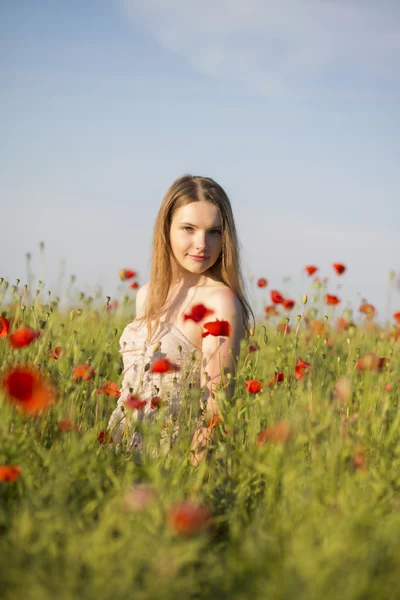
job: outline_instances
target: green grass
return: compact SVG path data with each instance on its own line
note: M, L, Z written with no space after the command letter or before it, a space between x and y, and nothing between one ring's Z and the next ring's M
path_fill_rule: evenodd
M84 302L72 312L62 312L55 302L43 305L38 298L21 311L21 301L2 306L0 314L42 330L42 336L27 348L11 351L6 338L0 340L1 371L18 363L34 364L46 372L59 390L59 401L46 413L35 418L19 414L0 391L0 465L19 465L22 473L16 482L0 482L0 595L7 599L166 599L172 598L253 599L369 599L397 597L400 567L400 472L399 341L390 340L385 330L367 330L362 326L349 332L331 329L327 335L317 336L302 322L285 336L275 330L276 320L265 321L267 338L259 325L251 341L257 341L261 350L247 355L247 343L242 346L234 399L228 403L221 390L219 400L224 424L217 427L215 447L208 459L195 469L188 460L193 425L182 417L180 440L169 455L153 458L145 454L141 463L122 449L98 442L97 436L106 426L117 400L94 392L106 380L121 383L122 361L118 352L118 338L133 315L130 304L111 312ZM204 503L213 515L213 527L189 538L180 536L168 524L168 510L185 497ZM156 499L140 511L126 509L123 499L133 483L148 483L155 491ZM289 443L255 444L260 430L285 420L294 433ZM370 351L389 358L382 372L360 372L355 363L361 354ZM248 394L243 381L254 378L268 381L275 369L283 372L286 380L255 395ZM72 367L89 360L97 373L94 381L73 383ZM351 396L341 403L332 393L337 381L344 378L351 380ZM313 366L303 381L295 379L295 366L298 355ZM48 347L64 346L68 352L57 361L48 357ZM69 417L81 431L60 431L59 422ZM144 427L147 438L156 440L159 431ZM360 454L365 462L365 470L356 467L355 458ZM196 401L196 392L185 397L185 402Z

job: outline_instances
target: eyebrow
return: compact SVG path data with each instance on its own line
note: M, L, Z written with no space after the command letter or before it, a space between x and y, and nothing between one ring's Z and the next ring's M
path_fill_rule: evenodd
M197 226L188 222L181 222L180 225L186 225L190 226L194 228L197 228ZM220 225L216 225L209 228L210 229L221 229L221 227Z

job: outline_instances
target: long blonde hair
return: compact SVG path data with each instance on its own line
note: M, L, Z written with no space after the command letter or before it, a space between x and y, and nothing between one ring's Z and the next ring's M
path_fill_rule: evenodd
M245 294L238 247L239 243L230 201L223 188L212 179L207 177L195 176L187 174L175 180L168 190L159 209L154 228L151 275L147 293L146 304L143 316L137 321L146 321L149 335L147 340L151 340L153 333L152 320L156 332L160 322L161 311L167 299L171 284L173 273L171 260L173 254L170 242L170 228L174 215L178 209L190 203L204 200L213 203L219 210L222 229L222 248L221 253L215 264L208 271L215 279L227 285L241 303L243 326L248 338L250 330L249 326L250 316L255 320L253 312Z

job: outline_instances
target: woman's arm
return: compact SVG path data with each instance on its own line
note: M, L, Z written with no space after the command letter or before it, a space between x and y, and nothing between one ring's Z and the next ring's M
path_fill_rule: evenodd
M213 427L206 427L219 412L216 393L222 382L228 399L232 398L235 387L235 377L238 358L240 351L240 342L243 336L242 309L239 301L230 289L226 288L213 295L207 303L207 307L215 311L209 320L213 321L216 319L228 321L231 326L231 337L226 337L209 335L203 338L202 349L201 386L204 391L204 395L201 400L201 406L206 416L206 423L200 425L196 430L193 437L191 449L195 451L191 458L192 465L197 465L203 457L207 446L213 439ZM229 382L227 376L229 372L232 376Z

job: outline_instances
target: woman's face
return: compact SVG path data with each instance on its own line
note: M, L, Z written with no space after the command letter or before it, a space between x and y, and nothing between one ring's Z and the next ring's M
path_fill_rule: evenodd
M180 274L184 277L197 274L202 275L215 264L221 254L222 246L222 231L220 215L217 206L210 202L204 201L198 201L186 205L178 209L173 218L170 229L170 241L172 249ZM195 256L205 256L205 260L200 261L193 258Z

